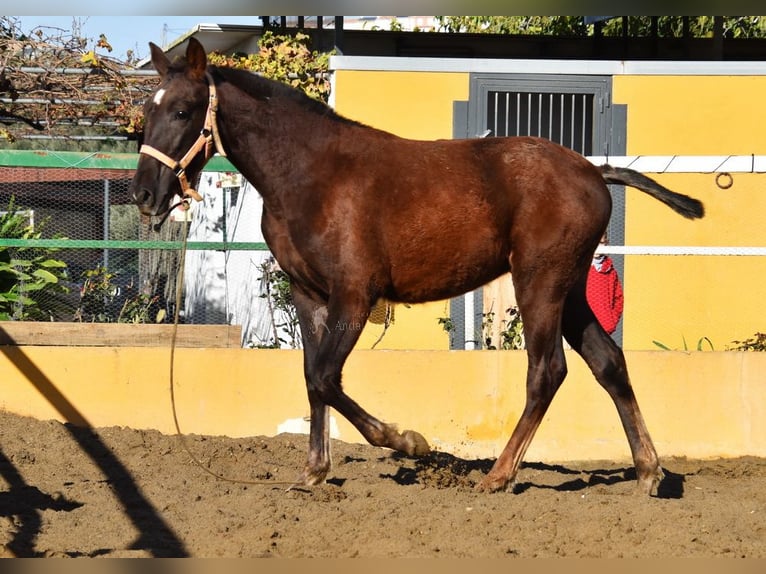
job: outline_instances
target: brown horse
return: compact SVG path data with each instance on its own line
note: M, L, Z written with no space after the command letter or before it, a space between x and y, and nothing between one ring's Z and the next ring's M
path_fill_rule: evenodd
M511 487L525 452L566 372L562 335L582 357L614 401L629 442L641 491L652 493L664 475L631 387L622 351L600 327L586 301L585 286L589 263L610 218L611 198L606 182L639 188L689 219L704 215L699 201L673 192L635 171L607 166L596 167L579 154L542 138L522 137L434 141L412 141L342 118L329 107L287 86L243 71L209 66L202 46L191 38L184 58L172 64L158 46L150 45L153 63L162 82L145 106L145 141L130 191L142 214L163 215L177 196L194 195L187 182L198 175L215 148L226 155L263 197L262 230L272 253L290 277L304 345L304 370L311 416L307 465L296 482L307 485L323 482L331 467L328 420L330 406L347 418L371 444L418 456L428 452L428 444L417 431L399 431L369 414L341 389L342 368L378 298L408 304L449 298L478 287L511 270L524 328L528 359L526 406L505 448L477 488L489 492Z

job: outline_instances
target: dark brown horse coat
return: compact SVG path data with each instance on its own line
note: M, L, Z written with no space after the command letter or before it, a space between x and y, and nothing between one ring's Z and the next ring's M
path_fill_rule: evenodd
M700 202L670 191L635 171L608 166L596 167L579 154L547 140L528 137L430 141L407 140L338 116L332 109L284 85L241 71L207 66L204 48L191 38L185 59L173 65L159 48L151 44L153 62L162 82L145 107L145 143L130 191L143 214L160 215L168 211L174 196L190 193L177 178L178 162L189 152L182 175L193 181L210 154L201 150L214 142L264 198L262 229L271 251L290 278L304 344L304 368L311 413L308 461L297 483L314 484L325 479L330 467L328 419L330 406L349 419L370 443L417 455L428 451L427 441L415 431L401 432L369 414L342 391L341 372L377 299L414 303L456 296L511 271L524 328L528 359L526 406L510 440L479 488L490 492L511 486L525 452L566 372L562 335L583 358L614 401L630 444L641 491L652 492L663 473L630 384L622 351L600 327L585 300L585 282L589 263L610 216L611 198L606 183L619 183L641 189L690 219L704 215Z

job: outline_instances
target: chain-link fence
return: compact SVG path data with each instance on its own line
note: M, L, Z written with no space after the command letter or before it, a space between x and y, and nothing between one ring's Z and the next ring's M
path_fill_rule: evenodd
M70 321L77 320L117 320L122 304L139 293L141 286L139 254L137 250L113 249L120 240L139 240L139 222L136 210L128 205L127 188L133 172L116 162L114 167L91 169L78 167L75 158L68 154L30 154L14 154L22 167L0 167L0 208L3 222L0 257L5 264L0 290L4 295L2 312L5 319ZM68 159L72 167L61 167Z
M128 195L128 188L136 163L136 156L129 154L83 154L71 152L5 152L0 173L0 318L16 320L123 322L167 322L175 313L176 282L182 226L172 220L155 231L148 218L142 217ZM190 245L190 249L215 248L219 245Z

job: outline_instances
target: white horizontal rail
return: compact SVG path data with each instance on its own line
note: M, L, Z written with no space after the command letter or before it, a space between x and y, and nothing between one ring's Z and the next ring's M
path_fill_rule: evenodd
M629 156L588 156L587 159L598 166L607 163L616 167L627 167L645 173L766 173L766 155L633 155Z
M609 245L605 246L599 246L596 251L597 253L631 255L692 255L715 256L766 256L766 247L758 247L744 246L740 247L730 246L626 246Z

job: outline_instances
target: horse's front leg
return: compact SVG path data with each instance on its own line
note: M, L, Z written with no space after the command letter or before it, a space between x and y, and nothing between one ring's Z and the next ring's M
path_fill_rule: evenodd
M426 454L429 450L428 442L418 433L414 431L399 432L394 425L383 423L365 411L342 390L342 370L348 356L355 345L367 320L371 304L367 298L347 293L342 296L333 296L326 306L317 305L315 300L311 311L310 306L296 301L296 305L306 306L306 319L301 321L302 330L304 322L308 323L309 336L304 335L304 367L311 412L309 448L307 464L299 480L305 484L316 484L324 480L331 467L329 443L329 416L328 407L332 407L353 424L371 445L390 448L413 456Z
M332 466L329 430L329 407L323 403L316 393L308 390L310 408L310 429L308 459L305 467L297 480L298 484L311 485L319 484L324 481Z
M303 345L304 372L310 409L310 426L308 459L304 469L296 481L297 484L312 485L322 483L331 467L330 437L329 430L329 407L321 399L309 383L310 373L315 361L321 340L328 330L327 325L327 303L319 297L293 285L291 291L292 296L299 320Z

